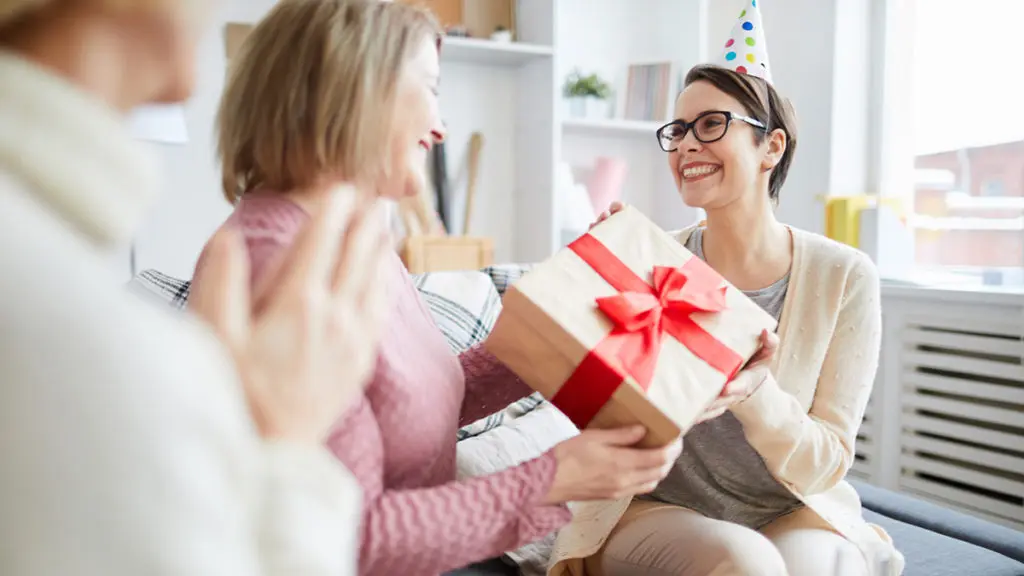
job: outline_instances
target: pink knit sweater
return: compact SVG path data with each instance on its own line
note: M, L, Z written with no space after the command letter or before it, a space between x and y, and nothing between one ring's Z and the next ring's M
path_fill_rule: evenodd
M455 457L457 427L477 420L530 393L528 388L482 348L474 348L457 357L451 353L398 257L394 256L391 288L395 306L383 339L376 372L361 401L340 418L327 445L358 479L365 493L360 569L362 575L431 576L502 554L557 530L571 519L566 507L541 504L552 482L556 466L552 453L492 475L456 481ZM250 252L254 282L269 262L287 247L310 217L297 205L280 195L261 192L245 196L225 225L241 226Z

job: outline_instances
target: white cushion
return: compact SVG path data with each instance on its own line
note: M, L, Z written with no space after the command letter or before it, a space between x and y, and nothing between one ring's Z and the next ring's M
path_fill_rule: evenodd
M578 434L578 430L562 413L549 403L545 402L534 410L513 420L508 420L502 425L479 435L459 442L457 446L457 465L460 478L486 475L503 470L542 455L557 444ZM526 575L544 574L554 541L555 533L544 539L524 546L507 554Z

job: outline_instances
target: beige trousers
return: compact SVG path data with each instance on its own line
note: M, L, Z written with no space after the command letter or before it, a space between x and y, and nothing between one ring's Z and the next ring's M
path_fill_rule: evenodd
M831 530L812 513L803 514L799 511L782 518L757 531L732 523L711 519L686 508L636 500L625 514L599 553L587 559L585 565L588 576L867 576L867 564L861 552L843 537Z

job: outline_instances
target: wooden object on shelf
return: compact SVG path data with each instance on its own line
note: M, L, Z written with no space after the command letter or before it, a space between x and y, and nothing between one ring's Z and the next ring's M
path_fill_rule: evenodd
M252 24L240 23L227 23L224 28L225 53L227 61L230 62L239 51L245 39L254 27Z
M400 3L423 7L429 10L435 15L442 26L446 28L463 26L464 0L394 0Z
M515 12L516 0L394 0L402 3L424 7L433 12L445 29L465 29L472 38L488 38L500 27L511 32L514 40L515 36L516 24Z
M427 235L415 235L405 238L400 250L401 259L411 274L442 271L478 270L493 264L493 242L491 238L485 237Z
M401 219L406 230L406 236L399 247L399 254L408 271L413 274L440 271L476 270L493 264L493 239L485 237L447 236L437 217L424 194L415 196L402 199L398 207Z
M474 132L470 138L468 156L468 178L464 212L464 221L462 231L463 234L469 234L471 220L478 176L480 156L484 142L482 133Z

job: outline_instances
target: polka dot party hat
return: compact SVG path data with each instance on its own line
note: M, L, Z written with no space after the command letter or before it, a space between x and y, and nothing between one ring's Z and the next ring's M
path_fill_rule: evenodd
M745 6L740 14L724 47L720 60L717 64L740 73L760 77L770 84L772 80L767 49L759 4L759 0L745 0Z

